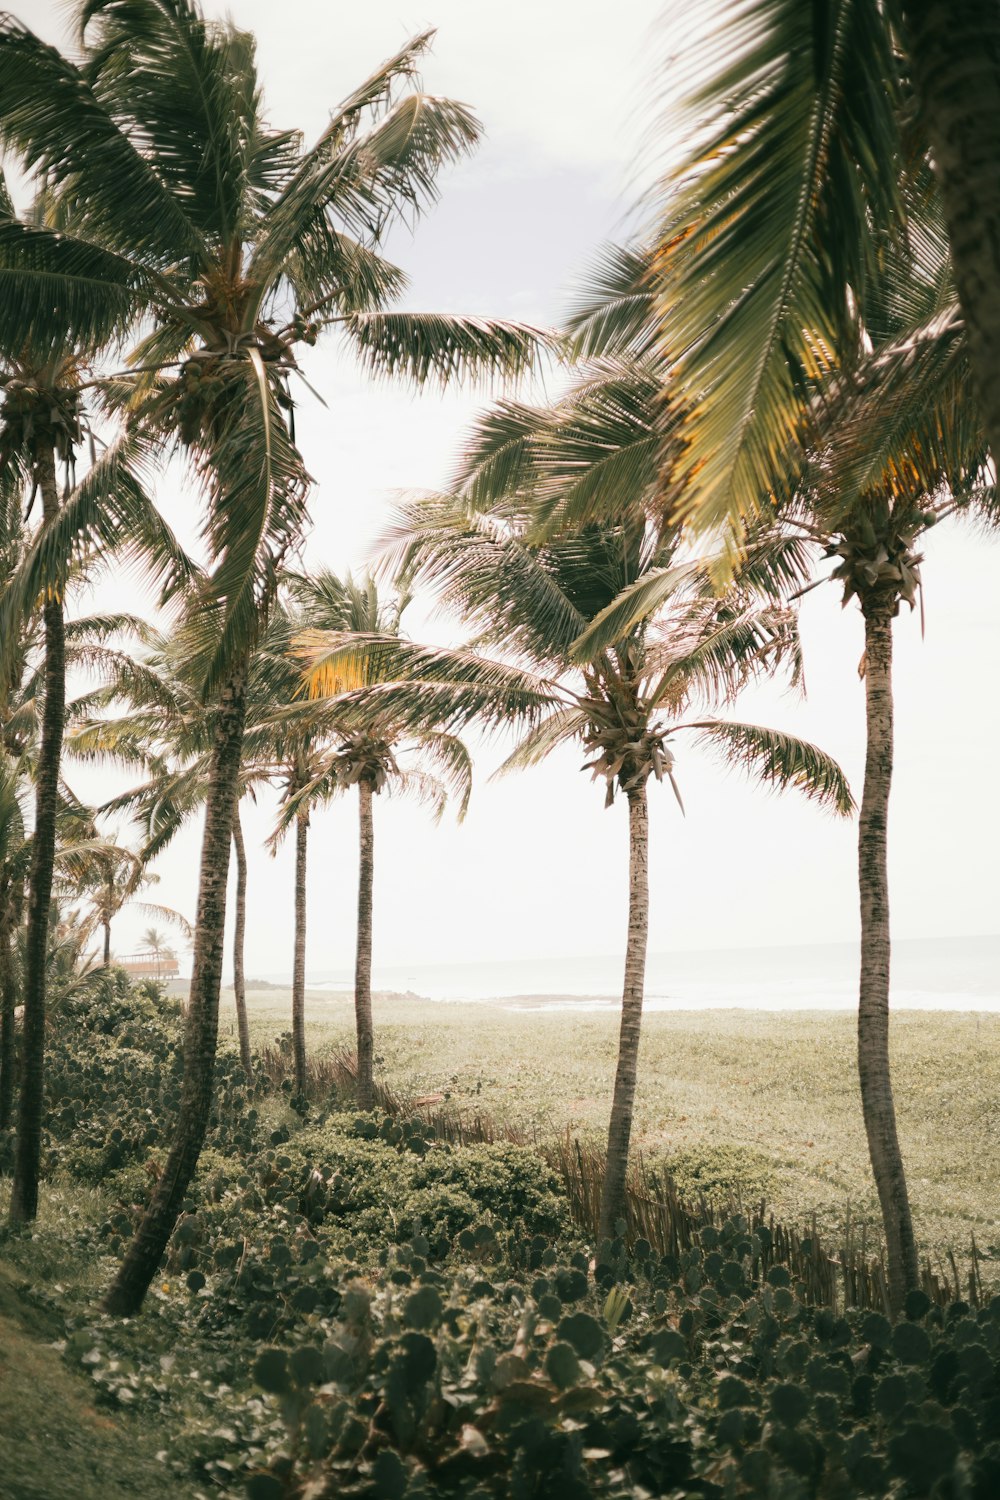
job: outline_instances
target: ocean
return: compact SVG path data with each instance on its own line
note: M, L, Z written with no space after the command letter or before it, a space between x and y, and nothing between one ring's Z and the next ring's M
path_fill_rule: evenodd
M649 954L646 976L646 1008L651 1011L722 1008L776 1010L853 1009L857 1002L857 948L853 943ZM516 1009L614 1010L619 1003L622 959L618 954L582 958L502 959L480 962L374 966L373 987L382 991L410 992L433 1001L499 1002ZM1000 1011L1000 934L957 938L897 940L893 948L891 1003L895 1008L959 1011ZM310 990L351 992L353 980L348 972L309 973ZM290 975L267 976L278 983L290 983Z

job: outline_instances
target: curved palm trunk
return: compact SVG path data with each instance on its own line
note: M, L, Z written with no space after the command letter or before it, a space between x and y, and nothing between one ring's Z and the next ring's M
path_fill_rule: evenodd
M192 978L185 1028L181 1103L172 1148L147 1211L103 1304L107 1312L127 1316L137 1312L159 1265L180 1212L203 1145L212 1105L224 939L228 870L245 720L245 671L240 670L225 684L217 714L200 868Z
M6 921L0 931L0 1130L7 1129L11 1124L14 1091L15 1026L16 990L10 929Z
M967 327L972 367L990 447L995 455L1000 453L1000 7L977 0L904 0L903 9L908 32L908 44L922 116L930 139L935 171L941 186L959 299Z
M608 1136L606 1168L601 1200L599 1239L613 1238L615 1225L624 1208L626 1179L636 1086L648 931L648 812L646 788L644 783L628 792L629 826L629 913L618 1058Z
M859 824L859 879L861 922L861 963L858 1022L858 1059L863 1111L873 1172L879 1196L887 1244L890 1298L894 1312L901 1311L905 1295L918 1281L917 1257L903 1163L898 1139L890 1073L889 1042L890 924L887 866L887 821L893 762L892 633L891 607L879 601L865 605L867 746L864 785Z
M294 939L292 1024L295 1088L298 1093L303 1093L306 1083L306 1054L304 1025L306 937L306 886L308 817L300 814L296 819L295 884L294 907Z
M359 1106L366 1111L374 1106L373 1057L374 1050L371 987L373 883L374 869L373 788L369 781L363 779L359 784L359 882L355 985L355 1002L357 1037L357 1089Z
M36 1216L44 1097L45 994L49 920L54 864L61 756L65 713L65 630L62 599L54 590L47 596L43 609L45 648L43 714L36 773L35 818L30 865L23 994L22 1063L13 1185L10 1203L11 1223L30 1221ZM43 524L50 524L58 514L59 504L54 451L50 449L38 457L36 475L43 502Z
M236 861L236 895L233 954L234 992L241 1064L249 1079L252 1075L252 1061L246 1001L245 966L246 897L247 885L247 859L238 803L233 817L232 838Z

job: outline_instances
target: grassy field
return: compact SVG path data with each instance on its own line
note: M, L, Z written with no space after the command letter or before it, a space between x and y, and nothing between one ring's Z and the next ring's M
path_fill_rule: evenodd
M877 1222L877 1203L870 1178L855 1067L853 1017L847 1014L714 1011L647 1015L640 1066L636 1145L652 1159L669 1161L683 1185L766 1197L777 1213L796 1223L815 1215L826 1229L840 1229L849 1211L856 1222ZM386 996L376 1001L376 1057L379 1078L406 1094L444 1093L455 1110L488 1112L544 1139L566 1131L600 1138L605 1128L617 1041L616 1015L542 1012L490 1004L435 1003ZM981 1251L1000 1244L1000 1201L997 1190L1000 1125L1000 1015L900 1012L894 1019L894 1073L899 1124L921 1245L938 1254L950 1247L964 1256L973 1232ZM309 1047L318 1053L351 1043L353 1019L350 999L318 993L307 999ZM264 1044L289 1028L290 992L274 989L253 992L249 998L255 1042ZM223 1005L223 1035L236 1032L231 997Z

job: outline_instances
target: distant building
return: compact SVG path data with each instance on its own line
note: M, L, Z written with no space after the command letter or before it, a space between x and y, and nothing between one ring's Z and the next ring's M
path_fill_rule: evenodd
M115 965L122 968L133 978L169 979L178 977L180 972L179 962L175 954L169 951L155 952L151 951L114 959Z

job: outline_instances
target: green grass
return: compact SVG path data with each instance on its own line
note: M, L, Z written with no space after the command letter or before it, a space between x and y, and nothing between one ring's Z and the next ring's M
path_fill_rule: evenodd
M672 1161L682 1181L693 1189L706 1182L767 1198L776 1213L792 1222L818 1221L831 1231L842 1227L849 1212L856 1222L878 1223L862 1122L854 1053L854 1019L845 1013L712 1012L650 1013L644 1020L635 1143L651 1159ZM442 1093L456 1110L481 1110L545 1138L567 1131L600 1139L605 1128L617 1041L617 1015L507 1010L495 1004L445 1004L386 997L375 1000L378 1076L402 1092L416 1095ZM981 1251L1000 1244L1000 1210L995 1189L995 1143L1000 1127L1000 1015L901 1012L893 1020L893 1063L899 1125L920 1242L933 1255L953 1249L964 1259L973 1232ZM309 1045L318 1052L351 1043L353 1020L350 1000L316 993L307 1006ZM264 1044L289 1027L290 993L268 989L249 996L255 1040ZM231 1004L223 1006L223 1035L235 1028Z
M198 1492L176 1478L155 1455L165 1446L162 1428L135 1415L95 1404L96 1388L86 1374L71 1369L57 1347L64 1330L58 1305L67 1299L86 1305L96 1300L102 1282L95 1257L70 1253L59 1231L72 1219L92 1224L107 1211L100 1193L86 1188L43 1186L39 1219L32 1233L7 1240L0 1259L0 1495L6 1500L154 1500L168 1492L184 1500Z

